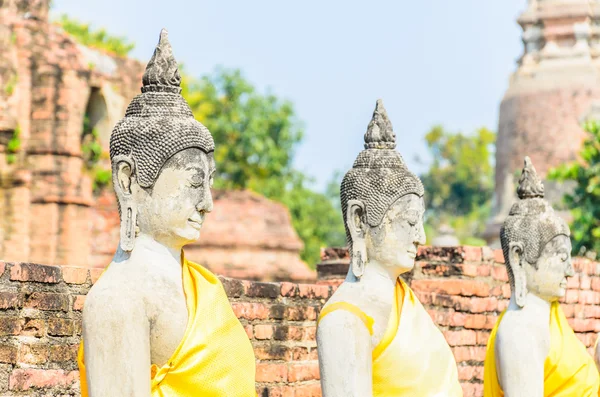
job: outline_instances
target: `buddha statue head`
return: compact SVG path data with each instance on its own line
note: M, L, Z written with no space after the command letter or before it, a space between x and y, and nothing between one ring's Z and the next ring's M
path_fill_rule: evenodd
M168 247L180 249L184 245L197 240L206 213L212 211L212 198L210 188L215 167L213 158L214 142L209 130L195 119L186 101L181 95L181 78L166 32L163 28L157 47L143 74L142 93L135 97L129 105L123 118L115 126L110 139L110 155L114 188L116 193L121 220L120 239L120 248L126 252L133 250L137 234L143 234Z
M512 292L518 306L524 307L527 294L531 293L549 302L555 301L564 296L566 289L566 277L573 275L571 256L570 230L565 221L555 214L554 210L544 198L544 187L529 157L525 157L525 162L517 191L519 199L512 207L509 214L500 231L500 238Z
M423 197L424 189L420 179L409 171L400 154L395 150L396 138L382 101L378 100L371 120L364 138L365 148L357 157L352 167L343 178L340 192L342 211L351 258L351 271L357 279L363 275L367 263L375 262L396 276L413 268L417 251L417 245L425 243L425 234L423 225L424 205Z

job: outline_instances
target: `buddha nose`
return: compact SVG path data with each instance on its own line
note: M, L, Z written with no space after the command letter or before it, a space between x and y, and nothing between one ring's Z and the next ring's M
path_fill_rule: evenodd
M419 244L420 245L424 245L426 242L426 236L423 223L420 223L419 225L418 232L417 234L415 243Z
M572 260L569 256L569 258L567 262L566 273L565 271L566 276L571 277L575 275L574 269L573 267Z
M210 188L205 190L205 192L204 196L198 203L196 207L196 209L200 212L211 212L213 209L213 202L211 189Z

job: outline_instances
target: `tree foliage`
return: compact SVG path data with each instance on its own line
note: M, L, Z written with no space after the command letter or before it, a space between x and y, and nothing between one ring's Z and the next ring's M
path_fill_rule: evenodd
M80 43L86 46L107 51L121 57L127 56L135 47L134 43L129 42L125 37L121 37L110 35L104 28L93 30L88 23L82 23L64 14L59 17L57 22L67 33Z
M434 232L440 225L445 223L452 226L462 243L469 244L483 244L482 240L475 238L483 231L484 221L489 215L494 188L493 171L493 146L495 142L495 133L485 128L481 128L471 135L449 132L439 125L432 128L425 137L433 161L428 172L421 176L426 192L425 196L427 215L428 230Z
M549 178L561 181L574 181L575 185L572 193L565 195L565 203L571 211L573 218L571 227L573 250L576 254L590 254L594 255L600 252L600 121L588 121L583 126L584 130L589 133L584 143L579 157L579 161L557 167L548 173Z
M345 245L343 222L333 199L310 188L311 180L293 168L292 162L295 149L301 141L303 133L291 103L287 101L282 101L272 94L261 94L236 70L219 69L212 75L196 80L184 72L182 82L182 93L190 105L195 117L208 127L215 140L215 160L218 165L218 176L215 180L215 187L229 189L249 189L286 205L290 211L294 228L305 245L301 257L311 265L318 263L321 246Z

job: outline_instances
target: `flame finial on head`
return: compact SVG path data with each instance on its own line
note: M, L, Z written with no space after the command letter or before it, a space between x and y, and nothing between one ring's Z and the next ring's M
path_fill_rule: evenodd
M381 99L377 99L376 106L372 118L369 124L364 138L365 142L364 149L394 149L396 146L396 139L391 122L384 107Z
M544 188L543 184L536 171L532 163L530 158L526 155L524 162L524 167L521 176L519 180L519 185L517 189L517 194L520 199L536 198L544 198Z
M181 77L178 69L178 65L174 57L171 45L168 39L168 33L166 29L162 29L160 35L159 41L152 57L148 63L142 79L143 85L142 92L147 92L151 91L158 92L164 92L181 93Z

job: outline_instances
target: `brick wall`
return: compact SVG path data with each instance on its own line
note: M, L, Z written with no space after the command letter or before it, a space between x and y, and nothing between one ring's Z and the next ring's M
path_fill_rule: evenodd
M79 396L79 384L75 356L81 332L81 309L87 292L102 270L4 262L0 262L0 396ZM322 279L319 284L264 283L221 278L236 314L240 319L253 343L257 360L257 389L261 397L291 397L320 396L319 377L315 337L315 323L319 310L338 284L347 267L347 253L343 250L326 250L318 272ZM406 278L445 335L455 354L466 397L482 395L482 367L487 339L498 314L508 303L509 289L501 252L487 248L462 247L452 248L425 248L419 251L417 268ZM577 274L570 279L563 308L578 336L588 347L594 344L600 322L600 263L578 258L573 262Z

